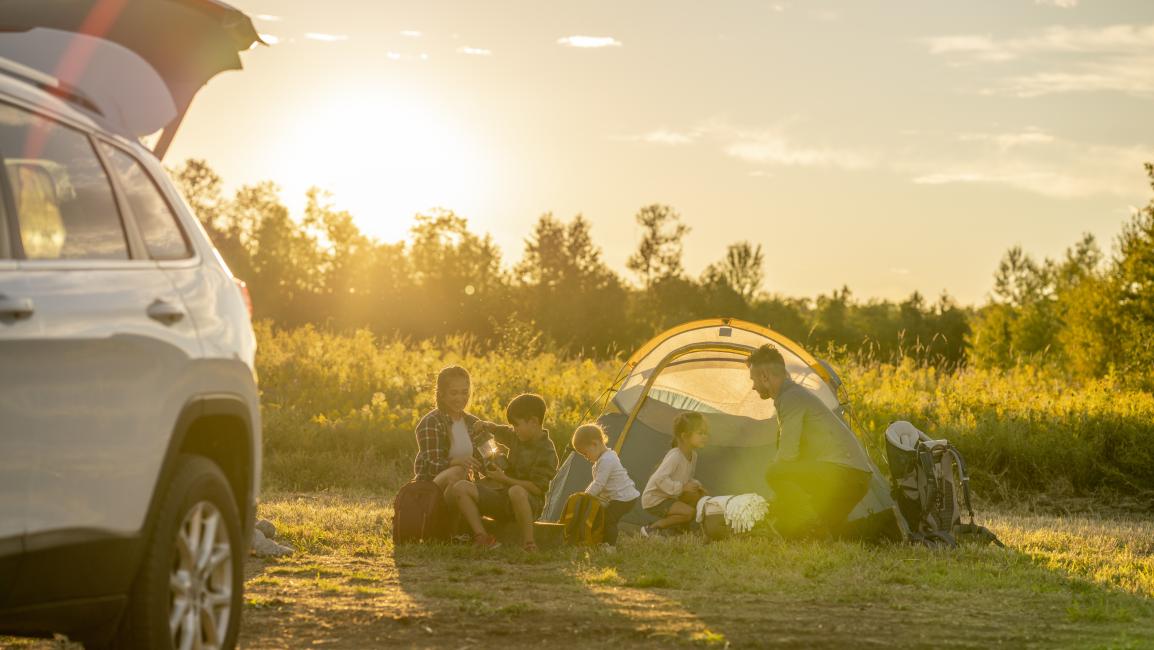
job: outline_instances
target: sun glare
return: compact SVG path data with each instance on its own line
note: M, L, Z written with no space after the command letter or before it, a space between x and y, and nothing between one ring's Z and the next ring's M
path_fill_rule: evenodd
M277 171L269 175L282 180L285 202L295 208L307 188L314 185L331 192L335 207L350 211L364 232L389 242L406 237L415 214L436 207L450 208L474 220L476 214L488 203L486 179L490 162L469 128L454 116L438 110L416 98L358 91L327 94L305 103L291 119L269 162Z

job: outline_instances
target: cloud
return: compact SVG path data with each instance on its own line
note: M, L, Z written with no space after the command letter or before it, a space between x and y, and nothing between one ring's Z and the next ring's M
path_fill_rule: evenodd
M1077 6L1079 0L1035 0L1035 5L1047 5L1062 8L1073 8Z
M1022 97L1034 97L1051 94L1085 92L1118 92L1141 96L1154 95L1154 76L1149 71L1154 68L1154 25L1128 25L1122 24L1096 28L1059 26L1047 28L1025 37L997 39L989 35L972 34L940 36L923 39L931 54L947 57L956 64L975 64L1023 61L1039 64L1040 70L1003 77L996 85L981 90L981 94L1007 94Z
M260 20L270 22L279 22L283 19L279 16L267 14L258 14L254 17Z
M910 270L906 268L896 267L892 267L888 270L893 274L898 275L910 275Z
M597 36L573 35L558 39L557 43L563 46L581 48L592 48L619 47L623 44L614 38L609 36Z
M1005 61L1016 57L1015 53L996 43L990 36L976 35L951 36L931 37L923 40L929 45L930 53L935 55L961 53L983 61Z
M348 35L344 35L321 33L310 32L305 34L306 39L314 40L324 42L334 42L345 41L349 39Z
M664 130L656 130L640 136L641 141L653 144L674 145L680 145L689 144L695 141L699 134L697 133L682 133Z
M679 131L660 128L643 134L618 137L613 139L662 146L685 146L697 143L702 143L717 147L723 154L742 161L759 165L815 167L829 167L847 169L862 169L875 165L872 156L844 149L796 145L785 134L784 127L760 128L738 127L719 120L710 120L688 130ZM750 173L754 176L768 174L761 169L762 173Z
M750 177L772 178L778 168L834 169L852 172L871 171L895 175L924 186L971 185L1001 186L1052 198L1074 199L1105 195L1128 198L1146 196L1147 188L1141 164L1149 158L1151 148L1142 142L1131 146L1098 145L1066 139L1032 126L996 132L944 133L918 132L916 140L904 143L889 151L869 151L852 147L830 146L803 138L791 120L765 127L738 126L717 118L688 129L670 129L663 127L640 134L613 139L662 147L707 147L750 166L743 172Z
M491 56L492 54L491 50L483 48L467 47L461 47L456 50L459 53L474 56Z
M811 17L821 22L834 22L840 20L843 16L841 11L829 9L811 11Z
M932 185L963 184L979 184L1004 185L1042 195L1064 199L1078 198L1099 193L1099 189L1085 179L1053 171L1025 168L1021 168L1017 165L1007 165L1000 169L973 171L959 171L932 173L919 176L912 179L915 184Z
M998 40L989 35L953 35L933 37L922 39L929 47L932 54L956 54L970 56L978 60L1001 61L1016 59L1030 55L1060 53L1075 53L1095 55L1128 54L1150 54L1154 49L1154 24L1144 26L1123 24L1097 28L1072 28L1061 26L1049 27L1031 36Z
M637 142L656 145L673 146L689 145L695 142L703 135L703 131L699 129L682 132L660 128L638 135L611 136L611 140L630 142Z
M1117 92L1138 96L1154 96L1154 54L1148 56L1119 58L1103 62L1089 62L1078 65L1072 70L1057 70L1010 77L1003 85L1002 91L1019 97L1028 98L1054 94L1097 92Z
M1000 185L1052 198L1071 199L1102 195L1131 196L1143 191L1142 162L1149 156L1149 149L1141 146L1127 147L1095 145L1069 141L1037 132L984 135L979 137L961 136L960 141L972 143L971 149L951 152L947 159L938 154L931 154L920 160L915 156L910 156L897 167L910 173L912 182L922 185ZM1022 146L1026 144L1043 146Z
M404 53L393 51L387 51L384 56L391 61L401 61L405 60L412 61L426 61L429 59L429 55L425 52L417 53Z
M419 38L423 35L421 31L413 30L404 30L400 32L399 31L400 35L410 38Z
M961 134L957 140L964 142L991 142L1001 151L1005 152L1015 147L1033 145L1041 145L1055 142L1054 136L1036 129L1030 129L1017 133L1001 133L997 134L979 133Z
M873 166L874 162L870 157L860 153L841 149L794 145L778 130L737 133L722 150L729 156L751 163L785 166L816 167L829 167L845 169L863 169Z

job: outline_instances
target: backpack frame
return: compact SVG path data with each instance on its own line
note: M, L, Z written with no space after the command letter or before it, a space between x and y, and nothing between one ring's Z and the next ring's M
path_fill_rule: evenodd
M922 545L956 547L960 537L973 538L979 541L1004 546L990 530L975 523L968 471L962 454L947 441L933 439L906 421L892 423L886 430L887 455L891 476L891 493L909 527L909 541ZM968 524L962 521L963 507L969 520Z

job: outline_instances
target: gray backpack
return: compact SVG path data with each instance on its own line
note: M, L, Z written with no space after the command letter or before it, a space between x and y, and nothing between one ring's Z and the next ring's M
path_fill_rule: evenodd
M905 420L891 423L886 432L887 457L891 476L892 496L909 528L910 542L927 545L955 547L961 538L1004 546L988 528L975 524L968 478L965 462L959 451L945 440L934 440ZM962 522L963 507L968 517L969 523Z

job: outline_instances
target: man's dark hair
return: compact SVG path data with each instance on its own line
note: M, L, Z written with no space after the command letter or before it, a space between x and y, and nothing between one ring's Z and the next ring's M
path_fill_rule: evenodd
M437 378L435 399L438 410L444 408L443 400L445 392L447 391L449 382L455 379L463 379L471 384L471 378L467 370L460 366L454 365L443 368L439 373Z
M778 349L770 344L764 344L751 353L747 361L747 366L766 364L777 365L783 367L785 366L784 358Z
M546 404L544 400L540 395L526 393L517 396L511 400L506 409L506 419L511 425L515 421L522 421L532 418L536 418L540 422L544 421L546 410Z

